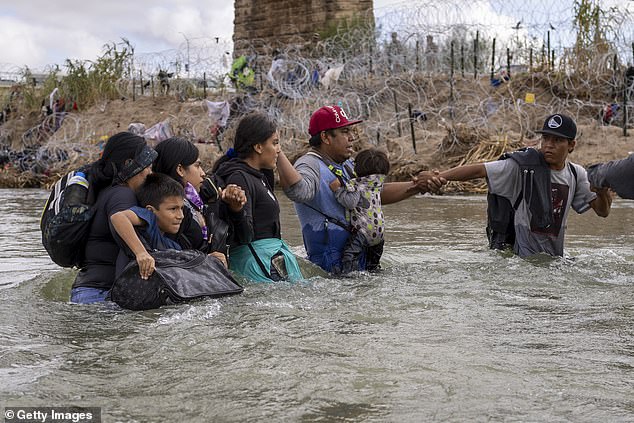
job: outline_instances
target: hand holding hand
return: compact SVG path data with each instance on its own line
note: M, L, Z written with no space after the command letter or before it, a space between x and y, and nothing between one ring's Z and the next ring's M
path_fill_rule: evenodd
M228 184L221 192L221 198L229 207L233 212L237 212L241 211L244 206L247 202L246 195L242 188L234 184Z
M416 186L420 193L430 192L435 193L439 193L443 185L447 183L446 179L440 176L440 172L436 170L430 171L421 171L419 174L412 178L412 181Z

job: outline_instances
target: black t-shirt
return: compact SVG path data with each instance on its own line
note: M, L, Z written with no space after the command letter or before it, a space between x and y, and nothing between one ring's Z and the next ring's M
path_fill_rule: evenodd
M138 204L134 191L125 185L118 185L113 187L108 187L99 193L96 204L96 210L85 250L85 256L82 267L73 284L73 288L82 287L87 287L103 289L110 289L114 283L116 262L119 251L119 247L113 236L115 232L110 223L110 217L117 212L126 210Z

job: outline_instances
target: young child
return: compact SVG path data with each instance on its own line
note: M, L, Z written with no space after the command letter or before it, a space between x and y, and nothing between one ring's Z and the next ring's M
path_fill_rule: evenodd
M148 252L150 250L182 249L180 245L165 235L178 233L182 221L184 217L183 210L185 194L183 186L168 176L157 172L149 175L136 194L140 205L113 214L110 219L113 227L127 248L122 248L117 260L116 275L118 276L130 260L130 253L135 257L140 269L141 277L146 280L154 270L154 260Z
M390 169L390 165L387 155L383 152L373 148L360 151L355 158L355 171L356 177L343 186L339 179L335 179L330 185L337 201L350 212L350 222L354 232L349 237L343 252L341 274L359 270L359 260L365 250L366 270L372 271L380 268L379 262L383 251L384 239L384 218L381 203L381 193L386 176Z

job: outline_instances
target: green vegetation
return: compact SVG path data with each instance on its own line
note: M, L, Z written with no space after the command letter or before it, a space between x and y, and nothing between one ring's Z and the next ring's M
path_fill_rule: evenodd
M128 40L124 39L121 44L114 43L105 45L103 55L93 62L87 61L65 61L68 74L62 81L60 89L62 97L71 98L86 107L96 104L98 101L111 100L119 97L117 86L117 80L130 75L131 63L133 59L134 49Z
M606 10L601 8L600 1L596 0L575 0L574 5L574 26L577 31L575 44L573 50L577 69L583 70L589 67L594 58L602 56L614 50L610 44L607 34L615 17L616 9L612 8Z
M115 99L120 96L117 87L117 82L122 78L129 76L134 53L134 49L128 40L124 39L120 44L114 43L105 45L103 55L94 61L66 60L67 75L62 78L57 77L59 68L51 70L41 85L34 84L34 78L30 70L26 67L22 75L24 83L20 86L22 109L30 111L39 111L43 100L57 87L59 97L75 102L85 109L101 101Z

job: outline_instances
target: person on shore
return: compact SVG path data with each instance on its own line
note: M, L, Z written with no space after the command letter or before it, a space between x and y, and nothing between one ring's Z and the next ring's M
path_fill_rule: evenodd
M567 161L568 155L575 149L577 128L575 122L570 117L559 113L548 116L545 120L542 129L535 132L542 134L540 150L530 148L509 154L509 158L488 163L459 166L440 173L440 176L449 181L461 181L486 177L489 193L505 198L514 209L514 216L511 220L514 230L513 251L521 257L527 257L541 252L554 256L563 256L564 238L568 213L571 207L578 213L582 213L592 208L598 216L607 217L611 207L611 198L607 189L596 189L592 191L584 167Z
M634 199L634 154L630 154L627 158L610 161L593 165L588 168L588 178L591 186L601 188L608 188L616 192L621 198L628 199Z
M234 184L230 184L223 188L221 183L214 184L207 176L202 167L198 148L188 140L176 137L172 137L159 143L155 149L159 155L153 165L153 171L167 175L182 185L185 191L185 200L184 219L179 232L175 235L170 235L185 249L196 249L216 257L226 264L226 242L216 243L220 239L226 239L229 229L235 231L244 230L244 215L243 210L246 200L245 192L238 186ZM214 194L201 196L201 191ZM221 207L220 201L222 201L226 207Z
M390 169L389 159L385 153L372 147L361 151L355 157L355 172L356 176L346 183L342 182L342 178L336 178L330 185L336 199L350 214L351 233L344 247L342 257L342 268L332 272L345 274L359 270L359 259L365 251L366 257L366 270L370 271L379 270L384 244L384 217L381 202L381 193L385 179Z
M85 304L105 301L114 282L119 247L115 240L110 224L110 219L113 214L137 205L135 191L140 187L151 172L150 166L157 156L156 152L147 145L144 138L123 131L107 139L101 158L92 165L91 173L96 196L95 211L87 241L82 266L74 281L71 291L71 302ZM148 256L138 258L142 260L152 259Z
M279 136L276 124L267 114L256 112L244 116L237 125L233 147L215 163L213 171L227 182L240 186L246 194L247 199L245 207L248 231L244 233L234 233L230 245L230 269L256 282L267 282L284 280L295 281L303 278L295 257L285 242L281 239L280 210L279 204L274 192L273 170L281 157L285 157L279 146Z
M164 250L169 249L182 250L181 245L167 236L176 235L180 230L184 215L185 192L182 186L169 176L159 173L153 173L148 176L137 192L139 205L113 214L110 218L114 230L123 242L116 265L116 277L118 277L131 259L136 259L139 266L141 279L148 279L154 271L155 262L153 258L147 259L149 255L148 250Z
M294 168L283 154L278 160L278 169L281 184L288 198L295 202L295 206L302 228L303 237L309 260L330 273L341 268L341 259L345 245L350 235L349 224L344 207L338 203L329 185L336 179L341 178L345 184L354 177L354 163L350 158L353 152L352 145L354 139L353 126L361 122L360 120L350 120L341 107L333 105L322 107L313 113L310 119L309 128L311 150L296 161ZM395 203L418 193L438 190L443 182L432 172L421 172L413 181L385 183L381 195L382 204ZM366 266L365 254L361 254L358 270L365 270Z

